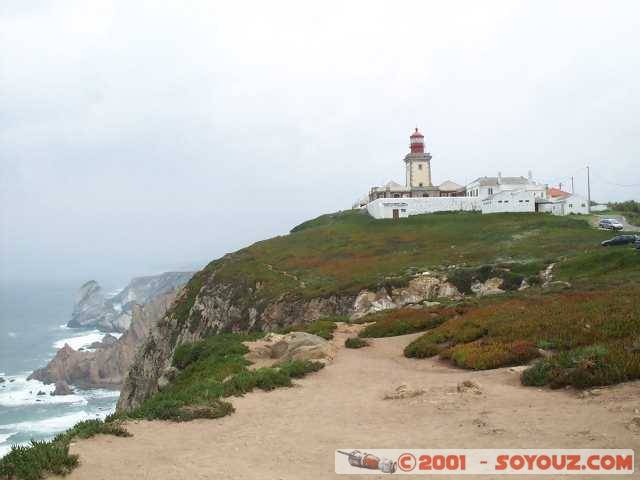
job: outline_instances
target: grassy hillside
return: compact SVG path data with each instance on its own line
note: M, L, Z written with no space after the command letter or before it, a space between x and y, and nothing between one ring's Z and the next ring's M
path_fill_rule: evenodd
M259 283L264 286L262 294L272 298L282 293L295 294L308 298L339 293L351 293L395 280L401 282L404 276L413 272L454 264L477 265L496 262L521 261L550 261L563 257L573 258L586 252L594 252L600 249L599 243L611 234L590 228L585 220L575 217L556 217L548 215L513 214L482 215L475 213L450 213L415 216L399 220L375 220L360 211L349 211L322 216L295 227L290 235L278 237L257 243L211 264L208 268L216 268L218 278L234 281L241 278L249 284Z

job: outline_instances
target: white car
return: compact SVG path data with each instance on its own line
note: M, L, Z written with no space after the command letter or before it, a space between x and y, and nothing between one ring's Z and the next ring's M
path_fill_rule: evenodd
M600 220L599 225L600 228L610 230L621 230L624 228L622 224L617 219L613 218L607 218Z

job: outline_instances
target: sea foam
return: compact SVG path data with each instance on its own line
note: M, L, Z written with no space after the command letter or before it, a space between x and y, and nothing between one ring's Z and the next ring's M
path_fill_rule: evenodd
M54 384L46 385L37 380L27 380L27 375L8 376L2 390L0 390L0 406L7 407L15 407L27 405L46 404L61 404L86 405L87 401L84 397L76 394L71 395L53 396L49 394L55 390ZM37 395L41 390L46 395Z

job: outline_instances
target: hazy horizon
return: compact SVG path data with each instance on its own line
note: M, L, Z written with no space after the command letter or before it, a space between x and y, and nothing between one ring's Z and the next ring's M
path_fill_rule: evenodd
M349 207L372 186L403 178L403 162L411 130L417 125L426 136L435 185L449 179L463 184L483 175L526 175L530 169L536 181L567 186L574 175L577 193L585 193L585 165L592 166L592 198L600 202L639 199L640 77L640 5L636 2L346 2L200 2L48 1L26 2L9 0L0 5L0 192L1 238L0 266L3 283L52 278L73 282L122 278L199 265L258 240L280 234L306 219Z

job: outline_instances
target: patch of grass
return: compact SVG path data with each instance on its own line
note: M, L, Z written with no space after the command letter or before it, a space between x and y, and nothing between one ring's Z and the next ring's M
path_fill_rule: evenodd
M462 307L450 308L421 309L405 308L381 311L366 316L359 320L362 322L375 322L366 326L358 335L361 338L377 338L404 335L427 330L435 327L441 324L449 318L455 315L462 313Z
M572 386L576 388L586 388L613 384L640 378L640 354L626 345L622 345L618 342L612 342L606 345L596 345L578 348L562 352L541 360L523 372L521 379L524 385L537 386L547 385L553 388L561 388L565 386Z
M526 363L540 356L538 350L532 342L522 340L508 343L477 341L459 344L451 348L448 352L446 357L451 359L454 364L461 367L476 370L481 370L490 369Z
M365 340L361 338L357 337L350 337L345 340L345 346L346 348L357 349L365 347L369 345L369 343Z
M100 420L87 420L79 423L67 431L58 435L52 441L32 441L30 445L22 446L13 446L9 453L0 459L0 478L10 480L36 480L41 479L50 474L65 475L71 472L79 463L78 456L69 453L70 442L75 438L89 438L99 434L105 434L124 437L132 435L118 422L114 421L105 422Z
M295 331L304 332L319 336L327 340L331 340L333 337L333 333L337 327L335 321L344 321L347 317L337 316L332 317L325 317L308 324L297 324L289 326L281 330L281 333L289 333Z
M640 377L640 352L632 346L640 334L640 284L633 282L627 285L613 286L578 292L534 293L480 303L460 316L452 318L421 336L405 348L405 357L423 358L438 355L464 368L481 369L527 363L537 356L537 347L553 350L556 354L533 365L523 376L523 383L531 385L548 384L554 386L570 385L581 387L589 385L608 384Z
M255 389L270 390L291 385L291 380L316 371L323 367L323 363L297 360L272 367L248 370L249 363L243 356L249 350L242 342L256 340L262 334L236 334L228 333L209 337L202 341L177 347L172 363L181 370L169 385L144 402L140 407L126 415L132 418L156 419L178 421L187 421L196 418L217 418L233 413L233 406L223 398L242 395Z

